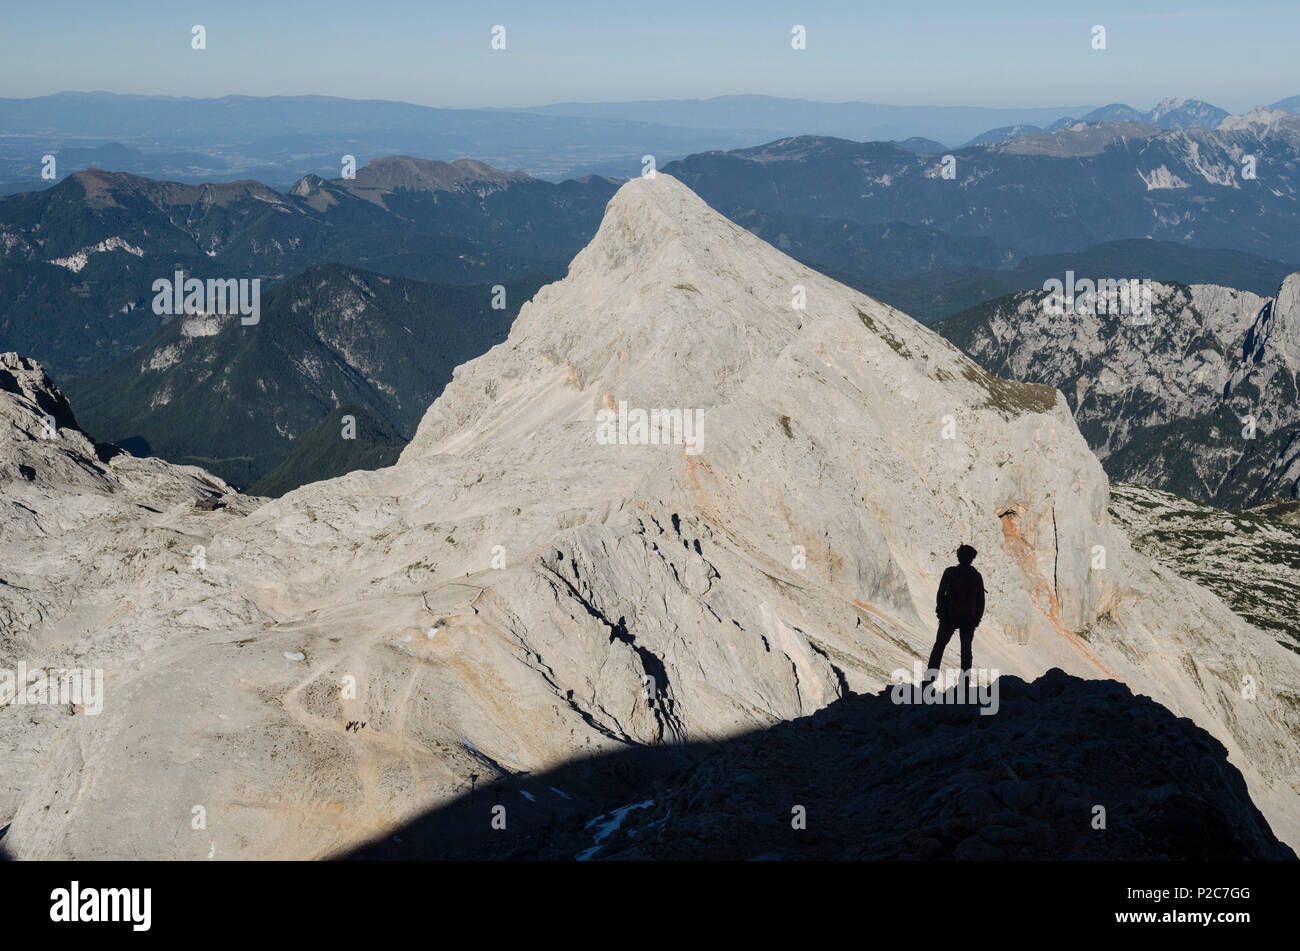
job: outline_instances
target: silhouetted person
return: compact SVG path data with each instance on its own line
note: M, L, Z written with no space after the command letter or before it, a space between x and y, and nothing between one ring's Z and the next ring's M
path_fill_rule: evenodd
M929 658L925 679L932 680L936 677L946 648L955 630L960 631L961 665L964 675L969 675L972 664L972 648L974 633L983 616L985 605L982 575L971 565L978 552L970 545L962 544L957 550L958 565L948 567L942 575L936 598L936 612L939 624L935 645Z

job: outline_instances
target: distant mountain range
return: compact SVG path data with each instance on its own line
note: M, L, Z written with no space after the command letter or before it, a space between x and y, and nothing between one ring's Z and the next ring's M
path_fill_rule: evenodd
M1076 123L1057 133L1026 134L997 145L956 150L950 180L926 143L861 143L821 137L787 138L755 148L698 154L666 166L724 214L799 259L929 320L1040 282L1035 256L1083 253L1119 241L1131 255L1120 276L1217 283L1265 293L1300 261L1300 118L1278 111L1259 110L1213 129L1162 130L1142 123ZM271 282L326 261L439 284L491 284L557 276L590 235L617 182L595 175L556 184L468 159L449 163L391 155L360 166L354 179L305 176L283 193L254 181L196 184L157 181L122 172L79 171L50 189L0 198L0 347L30 353L66 377L101 369L144 343L163 321L149 310L152 282L180 270L201 278L257 278ZM1244 178L1243 155L1255 156L1258 178Z
M1168 130L1194 128L1215 129L1231 115L1227 110L1200 100L1168 97L1149 110L1143 112L1121 103L1110 104L1088 112L1077 119L1071 116L1063 116L1041 128L1033 125L1013 125L991 129L967 141L964 146L993 145L1028 134L1057 132L1082 122L1092 124L1122 122L1142 123ZM1272 103L1269 109L1300 116L1300 95Z
M1271 259L1300 260L1300 116L1260 109L1211 129L1164 130L1140 123L1076 124L1058 132L1025 135L994 146L955 150L947 179L943 160L933 155L918 155L892 144L807 136L779 140L756 148L698 154L664 167L735 221L757 218L756 233L789 252L847 274L869 274L852 242L833 238L865 225L899 224L943 235L979 253L1010 265L1026 255L1078 250L1108 241L1131 238L1173 240L1193 247L1234 249ZM913 258L922 265L945 266L937 259L929 262L919 246ZM1255 178L1249 178L1246 157L1253 157Z
M947 151L947 146L940 142L922 137L912 137L907 139L894 141L893 144L916 154L933 154Z
M758 131L766 133L766 139L793 135L810 134L865 140L884 140L923 137L944 142L962 141L992 126L1018 124L1045 124L1059 118L1091 111L1092 107L1001 108L930 106L900 106L860 102L832 103L757 95L733 95L701 99L655 100L604 103L588 102L560 103L517 110L545 116L646 122L681 128Z
M1044 129L1034 125L1016 124L1014 125L1004 126L989 130L969 140L963 147L968 147L986 145L993 145L1028 134L1044 133ZM1058 123L1054 123L1049 127L1053 131L1064 126Z
M275 495L308 481L348 472L383 447L403 446L429 405L451 379L453 369L504 339L520 306L537 291L537 282L506 286L506 310L492 310L490 287L453 287L379 275L339 265L309 268L274 287L264 298L259 323L245 327L237 317L187 316L170 321L137 351L101 371L70 381L66 389L81 406L80 421L87 431L141 455L157 455L182 464L198 465L245 489L296 455L262 487ZM354 407L355 425L350 439L336 423L344 406Z
M1123 104L1022 108L898 106L858 102L829 103L754 95L725 96L708 99L556 104L508 109L442 109L400 102L313 96L191 98L66 92L28 99L0 99L0 195L50 186L41 176L43 157L55 155L57 179L90 167L126 171L152 178L194 182L248 178L282 189L309 173L328 179L340 175L343 156L354 155L358 166L383 155L410 154L450 161L471 156L499 168L518 169L551 181L596 174L623 179L640 173L642 155L653 154L659 165L702 151L754 146L780 138L812 134L861 141L929 140L919 152L998 142L1026 131L1052 132L1078 121L1138 121L1162 128L1213 127L1228 112L1199 100L1171 98L1144 112ZM1300 114L1300 95L1276 101L1271 108Z
M1141 112L1125 104L1116 103L1105 106L1082 117L1084 121L1095 122L1134 121L1144 122L1166 129L1180 129L1194 127L1212 129L1231 114L1226 110L1200 100L1168 97L1146 112Z
M194 98L69 92L34 98L0 100L0 194L46 187L40 176L43 156L67 151L57 166L58 178L88 166L132 171L152 177L191 182L246 177L284 188L308 173L330 178L340 175L343 155L355 155L358 167L377 157L400 153L449 160L473 156L498 167L524 170L552 181L597 172L625 177L639 173L642 155L652 153L664 161L705 149L757 144L774 138L770 131L727 128L682 128L635 120L579 118L485 109L443 109L392 101L303 96Z
M191 98L66 92L29 99L0 99L0 194L48 187L41 177L43 156L55 155L58 178L92 166L187 182L249 177L283 189L308 173L328 179L339 175L344 154L356 156L358 166L383 155L410 154L449 160L472 156L497 167L524 170L537 177L555 181L591 174L625 178L639 174L644 154L653 154L660 164L703 150L757 145L779 137L811 133L862 139L925 137L958 142L992 126L1016 123L1044 123L1091 107L1064 107L1043 109L893 106L864 103L821 103L762 96L728 96L705 100L614 103L576 103L513 109L442 109L400 102L313 96Z
M1030 132L1054 132L1077 122L1140 122L1171 130L1195 127L1212 129L1231 114L1226 110L1201 100L1169 96L1145 112L1119 102L1100 107L1048 108L901 107L858 102L826 103L758 96L726 96L699 100L666 100L616 103L563 103L523 110L544 115L645 121L690 128L766 130L774 137L813 135L860 140L893 140L908 149L923 153L951 148L942 144L964 142L966 146L997 143ZM1300 115L1300 95L1274 102L1269 108ZM988 120L1001 120L1001 125L987 125Z
M77 173L50 189L0 199L0 348L30 352L66 376L103 367L143 343L163 322L150 308L153 281L183 270L198 278L257 278L271 282L320 263L337 262L393 275L446 284L505 284L531 277L561 274L568 259L589 239L616 184L598 177L555 184L469 162L445 163L397 157L375 161L357 170L356 179L328 181L309 175L284 194L253 181L190 185L95 170Z

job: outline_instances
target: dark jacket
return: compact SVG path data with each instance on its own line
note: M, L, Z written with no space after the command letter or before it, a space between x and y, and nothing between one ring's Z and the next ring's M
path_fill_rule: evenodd
M985 606L985 591L980 573L971 565L958 564L947 568L942 576L936 599L936 614L942 622L959 627L976 627L982 619Z

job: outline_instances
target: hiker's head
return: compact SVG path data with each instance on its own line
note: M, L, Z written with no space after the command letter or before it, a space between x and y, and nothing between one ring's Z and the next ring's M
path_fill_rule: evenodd
M977 555L977 551L971 545L963 544L958 547L956 554L958 561L962 564L966 565L971 564Z

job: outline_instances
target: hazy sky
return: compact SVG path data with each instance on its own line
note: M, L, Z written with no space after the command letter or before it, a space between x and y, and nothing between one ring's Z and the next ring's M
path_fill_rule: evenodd
M1296 48L1300 30L1300 1L1142 0L1056 3L1051 0L908 0L837 2L709 2L705 0L514 2L219 0L208 2L132 0L4 0L0 20L0 97L24 97L69 90L198 96L315 94L390 99L447 107L538 105L551 102L704 97L741 93L901 104L1048 106L1125 102L1144 109L1168 94L1202 98L1235 112L1300 93ZM1093 24L1106 26L1109 49L1094 52L1090 44ZM807 28L807 50L792 51L789 32L796 23ZM490 50L490 30L497 23L506 27L506 51ZM207 50L191 50L191 26L206 26Z

